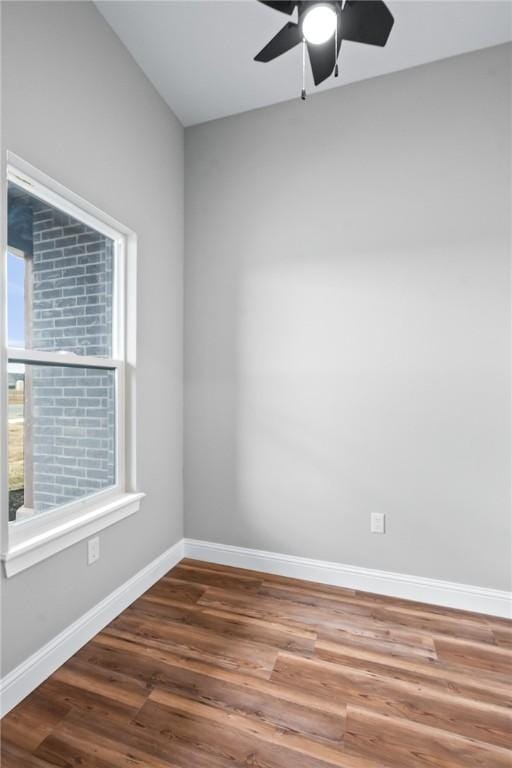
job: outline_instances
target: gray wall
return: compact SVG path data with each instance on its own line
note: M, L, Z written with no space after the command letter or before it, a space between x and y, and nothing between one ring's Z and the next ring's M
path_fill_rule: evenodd
M510 482L510 45L454 58L287 103L191 128L186 130L185 513L187 536L502 589L510 588L511 517ZM388 532L383 537L369 533L370 512L386 512Z
M139 235L137 421L138 451L138 486L148 494L139 513L101 533L101 558L94 566L87 567L85 541L2 583L3 601L3 674L8 671L182 537L182 367L183 211L183 129L91 3L6 2L2 4L2 72L3 100L2 153L10 149L133 229Z

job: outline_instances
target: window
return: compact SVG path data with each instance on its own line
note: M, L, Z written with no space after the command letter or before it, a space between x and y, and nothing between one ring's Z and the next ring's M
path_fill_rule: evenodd
M124 436L134 434L126 414L133 414L132 400L134 365L133 297L127 287L134 284L135 242L134 234L16 157L11 160L7 176L7 241L4 246L6 283L2 295L7 299L7 325L4 342L7 399L2 424L6 457L2 471L6 476L6 513L3 528L3 559L9 576L137 510L142 494L134 493L134 446Z

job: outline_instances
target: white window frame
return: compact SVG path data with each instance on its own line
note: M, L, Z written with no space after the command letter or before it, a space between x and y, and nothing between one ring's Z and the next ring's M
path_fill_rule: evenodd
M3 220L1 249L3 267L0 271L0 303L4 309L0 314L1 371L0 424L1 430L0 453L1 503L0 557L4 564L5 574L9 577L45 559L137 511L144 494L137 491L135 469L135 396L136 340L136 235L128 228L9 151L2 183ZM6 232L8 180L111 239L114 243L112 349L112 359L61 352L7 348L7 254ZM8 408L7 363L33 363L114 370L116 378L116 484L109 488L18 522L8 522Z

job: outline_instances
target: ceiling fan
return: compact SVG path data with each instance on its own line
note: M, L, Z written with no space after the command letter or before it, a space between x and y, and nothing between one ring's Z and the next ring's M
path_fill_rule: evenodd
M382 46L386 44L394 22L394 18L382 0L337 0L319 2L315 0L258 0L265 5L291 16L296 7L298 12L297 23L289 21L255 57L255 61L269 62L301 43L303 47L302 54L302 98L305 99L305 52L307 48L315 86L319 84L333 73L338 76L338 59L342 40L346 40L373 45Z

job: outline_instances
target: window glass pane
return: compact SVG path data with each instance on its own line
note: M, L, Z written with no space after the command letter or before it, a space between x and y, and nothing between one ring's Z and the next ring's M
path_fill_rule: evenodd
M8 251L7 260L8 290L9 297L8 312L9 346L18 347L25 347L25 287L26 271L25 273L26 262L23 254L18 255Z
M38 350L69 351L74 353L108 357L112 357L112 312L114 244L112 240L10 182L8 188L8 338L10 346L21 346Z
M115 370L65 366L8 364L9 508L9 519L19 521L109 488L116 483L115 438Z

